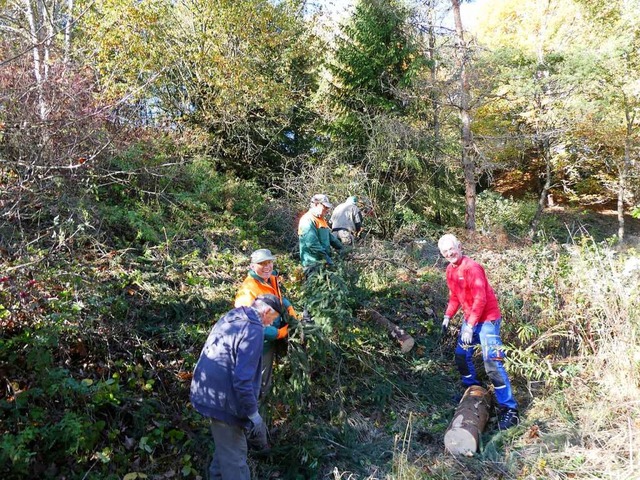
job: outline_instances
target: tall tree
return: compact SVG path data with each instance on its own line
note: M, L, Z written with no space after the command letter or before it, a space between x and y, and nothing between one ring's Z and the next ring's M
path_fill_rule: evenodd
M427 183L422 175L431 152L429 146L429 119L424 117L422 95L416 95L413 86L415 79L424 73L429 64L418 47L416 32L408 20L412 14L402 3L394 0L362 0L356 4L352 17L342 26L341 34L335 41L333 56L329 61L329 85L327 98L329 102L328 132L332 146L331 154L348 164L352 172L359 171L366 179L368 192L379 210L389 212L388 216L376 219L384 234L393 232L397 219L396 214L422 191Z
M76 63L73 57L72 29L73 3L56 0L7 0L0 3L0 123L2 127L0 138L0 175L3 179L5 196L0 204L1 218L11 220L16 234L23 234L31 221L43 230L55 223L55 218L65 218L76 225L84 223L82 210L69 206L84 193L94 177L95 167L111 143L111 135L107 128L108 121L104 106L95 103L94 94L98 89L91 71Z
M352 16L342 27L342 34L336 38L336 46L329 64L329 69L331 76L329 94L336 116L331 126L332 140L345 144L349 160L356 163L362 160L371 131L372 119L379 115L401 115L406 112L406 105L400 89L408 85L420 64L415 45L405 29L409 11L395 0L361 0L356 5Z
M296 154L293 145L305 136L304 121L309 94L316 88L312 61L316 43L303 18L303 2L298 0L275 2L264 0L190 0L178 3L162 0L147 0L135 3L118 0L100 0L93 3L91 16L85 23L84 38L106 85L117 95L127 94L167 117L169 122L197 131L206 139L205 151L216 159L217 168L233 171L242 177L267 175L282 162L282 157Z
M640 119L637 114L640 109L640 23L638 19L640 4L639 0L620 0L608 1L596 0L591 2L580 1L594 27L586 41L590 52L598 59L593 68L586 72L583 78L585 86L582 91L589 105L588 116L582 118L589 123L594 123L594 128L588 129L593 133L584 140L610 160L604 164L611 167L617 178L613 185L616 195L618 226L618 239L623 242L625 235L625 206L639 190L637 186L640 182L640 166L636 159L640 150Z
M495 86L494 94L503 111L518 124L517 132L525 137L525 145L531 145L531 151L525 154L529 164L524 167L538 178L538 207L531 223L530 236L534 235L551 189L558 184L559 178L554 178L564 167L563 158L571 117L567 106L573 92L576 88L574 59L576 52L572 39L579 34L582 23L575 3L552 0L531 0L524 2L509 1L502 2L481 25L479 31L479 39L491 49L499 76Z
M465 197L465 229L475 231L476 191L476 166L471 125L470 90L468 71L469 51L465 39L465 35L460 12L460 0L452 0L452 9L456 30L456 57L459 79L458 107L460 116L461 152L461 163L464 177Z
M0 32L17 47L17 55L30 52L33 77L37 94L37 105L39 120L46 121L49 111L49 107L45 92L50 70L55 60L56 54L52 51L56 46L56 36L65 27L60 25L70 25L66 19L71 18L73 3L61 3L57 0L9 0L0 5ZM10 61L12 57L3 57L3 63Z

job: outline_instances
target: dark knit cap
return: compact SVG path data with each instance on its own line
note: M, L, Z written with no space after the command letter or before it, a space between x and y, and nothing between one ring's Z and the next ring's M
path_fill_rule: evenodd
M263 294L256 297L255 301L259 300L263 303L267 304L269 306L279 314L282 315L284 308L282 303L280 299L276 295L270 294Z

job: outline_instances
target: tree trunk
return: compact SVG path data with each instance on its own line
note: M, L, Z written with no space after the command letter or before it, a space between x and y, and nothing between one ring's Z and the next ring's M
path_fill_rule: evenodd
M471 231L475 231L476 195L476 185L475 174L476 166L474 158L473 143L471 128L470 99L468 77L466 66L468 50L464 38L464 33L460 13L460 0L452 0L453 13L457 35L457 59L460 78L460 102L459 106L461 123L461 138L462 156L461 161L464 175L465 193L465 228Z
M436 14L435 4L435 0L427 0L428 16L428 58L430 62L429 68L430 70L431 90L429 95L433 112L431 126L433 133L433 146L432 150L433 160L437 163L439 156L440 144L440 123L439 119L440 111L440 106L439 89L437 88L438 80L438 61L436 53L435 12Z
M631 155L633 128L635 120L635 111L632 111L627 98L625 94L624 98L625 106L625 112L626 128L625 137L624 158L618 174L619 176L617 202L618 232L618 238L620 242L624 241L625 226L624 215L624 199L626 187L626 180L631 164Z
M487 390L479 386L472 386L467 389L456 410L452 421L445 434L444 440L447 451L454 455L460 455L471 456L478 450L481 434L489 418L490 400L490 395Z
M43 72L47 73L43 60L40 50L40 44L41 44L39 32L41 31L41 26L36 15L38 9L34 9L30 0L23 0L25 11L29 25L29 29L33 61L33 68L38 98L38 106L39 116L42 121L46 120L47 114L47 109L44 97L44 83L46 79Z
M541 143L540 149L545 161L545 181L541 190L536 211L533 218L530 223L529 238L533 239L538 227L541 215L547 203L548 193L552 184L552 174L551 155L549 138L545 136L544 140Z
M624 167L619 170L619 175L617 199L617 207L618 229L617 234L619 242L624 242L625 225L624 214L624 195L626 187L626 175ZM626 141L625 144L625 158L624 163L627 164L628 152L628 146Z
M379 325L385 328L392 338L397 340L403 353L409 352L413 347L415 343L413 338L403 330L378 312L374 310L368 310L370 317Z
M71 41L73 20L73 8L74 0L67 0L67 13L65 25L64 36L64 61L65 66L69 62L71 45Z

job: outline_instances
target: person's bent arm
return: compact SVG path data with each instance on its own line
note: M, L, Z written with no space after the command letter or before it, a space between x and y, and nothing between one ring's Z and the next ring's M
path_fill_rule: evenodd
M329 235L330 245L337 250L340 251L342 250L344 246L343 246L342 242L333 235L333 233L329 232Z
M251 324L247 324L239 340L237 355L237 359L234 370L232 374L233 382L233 386L239 405L239 415L247 417L251 414L258 411L257 395L254 389L254 381L256 373L261 361L264 335L262 326Z
M455 285L455 279L451 276L455 274L453 274L447 269L446 276L447 284L449 291L449 299L447 307L445 311L445 316L452 318L456 314L460 307L461 302L455 289L453 286Z
M353 220L355 228L355 232L358 234L361 231L362 227L363 218L362 216L362 212L356 207L354 214Z

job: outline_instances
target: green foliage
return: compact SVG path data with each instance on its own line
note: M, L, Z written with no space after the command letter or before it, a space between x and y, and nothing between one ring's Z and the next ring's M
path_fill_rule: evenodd
M339 115L330 126L333 140L344 143L348 163L358 163L363 161L371 137L375 135L376 116L384 115L399 116L408 110L397 90L409 85L416 74L425 64L405 29L409 12L402 6L394 1L366 1L357 2L352 18L343 26L343 35L337 38L337 45L329 68L332 75L330 98ZM412 152L405 150L407 155Z
M281 171L283 158L295 156L312 137L307 126L315 114L305 107L316 87L316 72L319 66L312 60L317 56L318 40L306 26L301 2L297 0L274 2L263 0L220 1L210 0L176 3L163 0L150 0L134 5L118 0L104 0L90 4L79 33L82 52L100 74L104 93L110 97L128 96L127 105L120 110L134 122L154 121L166 116L171 124L185 129L195 140L195 147L206 149L221 170L230 171L243 178L254 178L266 185L273 170ZM128 28L116 28L124 24Z
M410 13L394 1L373 1L365 0L357 3L353 16L343 27L343 36L338 38L334 62L330 67L335 80L336 94L335 101L350 109L362 111L364 107L372 108L376 111L393 111L401 106L399 99L393 97L393 88L407 83L421 63L415 47L402 28Z
M0 71L0 152L0 183L12 192L2 203L1 248L4 276L0 281L0 477L5 478L194 478L205 473L212 447L206 421L188 407L189 376L211 324L228 309L252 248L269 246L277 251L284 267L293 269L297 208L320 190L339 198L354 193L370 198L376 210L364 223L374 233L332 271L324 271L289 290L296 306L310 312L314 322L292 322L288 354L277 363L274 392L266 407L275 442L272 455L251 457L258 478L405 478L465 476L550 478L568 470L578 476L608 476L592 468L594 444L619 447L615 461L633 477L626 438L635 434L637 388L638 281L623 263L632 254L587 239L562 247L547 241L574 235L543 216L543 230L534 245L480 245L502 306L509 369L526 418L552 423L538 438L532 429L519 445L521 429L502 434L487 432L484 456L467 461L442 456L441 441L455 407L448 398L458 381L448 338L436 338L447 291L438 259L427 251L403 252L417 238L435 239L446 228L461 226L462 190L446 159L458 156L457 125L443 106L437 67L424 60L404 7L391 1L361 1L338 43L329 110L324 97L310 105L323 49L304 20L301 2L238 1L190 2L104 0L80 4L72 59L60 69L56 36L47 67L61 73L44 93L53 102L49 121L33 120L37 88L22 81L32 69L30 56L17 57ZM494 101L480 107L473 126L481 156L504 166L523 165L540 174L539 134L554 136L551 161L556 175L582 199L614 181L624 137L620 121L635 97L634 29L619 4L594 3L593 16L615 22L583 57L558 46L584 44L567 33L596 31L570 19L575 3L550 3L543 19L534 2L509 2L507 10L493 9L496 34L512 40L475 72L493 87ZM536 201L515 201L485 191L477 204L484 234L526 235ZM406 355L366 314L374 307L415 337L416 347ZM555 390L549 399L551 413L529 414L545 397L528 398L527 381ZM607 424L594 432L579 398L589 400ZM279 192L295 180L295 202L269 199L262 186ZM23 40L13 36L0 46L10 59ZM0 2L3 20L14 21L16 2ZM111 116L96 114L94 96L109 100ZM453 62L446 48L434 52L440 69ZM555 428L553 422L580 423L574 435ZM53 9L50 20L62 26L64 9ZM565 462L575 451L569 442L590 453ZM624 34L611 43L601 39L618 30ZM102 119L96 124L77 122L77 117ZM314 122L322 113L326 121L324 132ZM544 455L558 454L547 471ZM68 74L77 64L87 72Z
M213 164L206 158L199 157L190 162L164 167L166 160L161 152L156 152L153 146L138 144L114 159L111 169L120 181L100 190L98 194L105 201L99 205L106 226L119 238L138 245L155 245L188 235L191 230L208 225L216 229L227 228L237 229L237 234L246 238L264 234L264 227L261 222L265 215L263 195L259 193L257 186L249 182L242 182L232 177L215 173ZM211 217L212 213L221 214L213 223Z
M486 190L478 195L477 210L477 219L478 229L485 233L494 233L505 232L513 236L522 238L526 237L537 209L537 202L532 199L525 199L520 201L504 198L500 193ZM566 230L551 216L543 216L538 228L537 234L541 239L556 238L561 238L566 234Z

